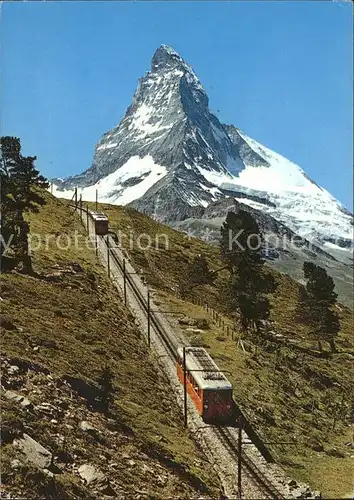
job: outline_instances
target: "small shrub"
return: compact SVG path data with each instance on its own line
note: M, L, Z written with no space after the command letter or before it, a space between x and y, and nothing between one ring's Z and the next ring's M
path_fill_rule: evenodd
M203 338L199 335L192 335L190 339L190 345L193 347L201 347L208 348L210 347Z
M209 329L210 327L208 320L204 318L200 319L199 318L196 322L196 327L200 329L205 330Z
M344 458L345 456L345 454L337 448L333 447L326 449L325 452L328 456L331 456L339 458Z

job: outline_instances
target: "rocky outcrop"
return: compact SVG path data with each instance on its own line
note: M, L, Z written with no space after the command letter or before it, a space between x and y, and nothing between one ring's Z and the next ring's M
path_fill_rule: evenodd
M173 484L182 484L187 492L189 487L176 473L176 467L168 466L163 462L164 454L159 458L148 456L142 448L142 442L116 414L112 419L94 410L90 403L86 389L91 386L85 381L78 378L56 376L46 368L23 359L3 356L1 363L2 381L1 399L2 413L1 438L2 448L2 481L9 498L71 498L70 485L75 485L75 498L141 498L139 491L159 491L162 497L169 497L164 488L173 488ZM34 475L36 483L33 490L26 478L29 472ZM16 385L16 392L9 389ZM149 471L145 468L148 460ZM63 485L68 485L68 493Z
M161 221L182 221L190 208L204 208L218 200L228 197L236 197L252 208L269 215L295 232L319 246L329 243L327 250L331 252L333 244L339 248L348 249L352 248L352 215L327 192L321 188L298 166L249 137L234 125L223 125L210 110L207 94L190 65L175 50L162 44L153 55L150 71L140 79L133 100L120 123L102 136L95 149L92 166L80 175L64 179L55 179L55 193L60 196L71 197L73 193L72 189L77 186L84 199L92 199L97 188L100 200L124 205L129 204Z
M152 59L150 71L140 79L132 102L119 125L104 134L96 146L92 166L82 174L55 182L55 195L72 198L74 187L78 187L83 199L92 199L97 189L101 201L130 206L178 229L190 232L196 237L206 232L210 240L216 240L221 223L230 208L235 211L239 206L252 213L267 236L287 237L288 242L269 246L265 255L280 271L285 272L297 280L302 278L302 264L307 259L327 267L337 284L341 300L352 304L352 274L348 266L352 265L352 215L327 192L310 179L300 167L250 138L234 125L223 125L210 110L207 94L190 65L171 47L163 45L157 49Z
M25 461L32 465L41 469L48 469L51 467L53 460L53 454L39 443L28 435L24 433L22 437L18 439L14 440L13 445L18 450Z

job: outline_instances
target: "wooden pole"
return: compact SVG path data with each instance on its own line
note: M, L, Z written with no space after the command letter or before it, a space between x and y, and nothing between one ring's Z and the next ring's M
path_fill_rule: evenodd
M96 256L98 255L98 237L96 232L95 234L95 242Z
M183 377L184 397L184 426L186 429L188 425L187 416L187 387L186 382L187 384L186 375L186 349L187 348L183 347Z
M127 301L126 284L126 266L125 259L123 259L123 282L124 298L124 302L125 306L127 305Z
M106 238L107 244L107 265L108 277L110 277L110 250L109 241L109 237L108 234Z
M148 343L149 348L151 344L151 340L150 323L150 293L148 290L147 295L147 325Z
M96 208L96 212L98 209L98 189L96 189L96 202L95 204Z
M77 187L75 187L75 194L74 192L75 198L75 209L77 209Z
M82 220L82 194L80 194L79 204L80 210L80 216Z
M239 419L238 440L238 476L237 481L238 499L242 499L242 446L242 418L240 415Z
M87 204L86 209L86 221L87 231L89 235L89 209Z

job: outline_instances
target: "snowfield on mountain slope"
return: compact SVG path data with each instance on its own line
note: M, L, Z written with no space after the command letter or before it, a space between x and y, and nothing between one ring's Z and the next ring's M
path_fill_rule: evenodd
M200 166L196 166L201 175L208 181L221 189L232 191L242 191L253 190L259 195L270 199L277 207L266 205L248 198L242 198L242 202L271 215L276 219L284 223L291 229L300 235L309 239L318 237L317 233L321 233L334 239L347 239L352 240L353 236L352 217L343 212L343 208L331 194L310 180L299 166L277 153L262 145L245 134L240 132L240 136L244 139L253 150L268 162L269 166L247 166L237 176L224 174L218 171L210 171ZM339 245L334 244L333 247L339 249Z
M343 213L341 205L325 190L319 187L305 176L301 169L297 165L246 136L242 135L252 148L269 163L269 167L261 166L257 167L247 166L238 176L214 170L208 170L198 165L185 165L189 169L197 170L205 180L216 187L210 188L199 182L199 187L212 195L215 200L221 195L220 189L243 191L248 188L269 197L276 207L269 206L248 198L242 198L242 202L271 215L276 219L284 223L299 235L308 239L318 239L323 234L336 240L342 238L351 240L353 231L350 216ZM123 166L94 184L78 190L78 195L87 201L95 201L97 188L100 201L123 205L133 202L143 196L152 186L166 175L167 171L166 167L156 164L151 156L147 154L144 158L134 157L130 158ZM68 190L62 191L55 186L52 193L59 197L70 198L74 195L74 190ZM205 207L209 204L190 193L188 201L191 206L201 205ZM339 245L333 244L326 249L334 248L339 249Z
M78 189L78 196L82 195L82 199L86 201L95 201L96 197L96 190L98 190L99 197L99 201L104 202L125 205L144 195L148 189L154 185L159 180L165 176L167 172L166 168L155 163L150 155L143 158L132 157L121 167L111 174L105 177L93 185ZM60 190L54 184L53 189L53 194L58 197L70 199L74 196L74 190Z
M353 236L352 217L343 212L344 208L328 191L320 187L308 178L306 174L299 166L240 132L240 134L253 150L267 161L271 165L267 167L247 167L235 179L238 185L266 192L270 194L272 200L277 206L277 208L266 206L262 209L280 221L286 224L293 230L302 236L310 238L317 232L322 233L329 237L336 239L342 238L352 240ZM340 245L335 245L338 249Z

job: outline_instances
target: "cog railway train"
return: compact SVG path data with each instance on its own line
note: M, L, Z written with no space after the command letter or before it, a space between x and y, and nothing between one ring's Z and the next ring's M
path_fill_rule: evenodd
M187 391L194 403L199 413L206 423L231 423L235 417L235 408L232 393L232 385L221 371L205 349L201 347L185 347L186 383ZM179 348L177 360L177 374L182 386L184 383L183 354L183 348Z
M89 210L89 214L91 217L93 221L95 229L95 233L98 235L102 236L108 233L108 217L102 212L98 212Z
M187 391L194 403L199 413L206 423L217 423L230 424L234 422L235 418L235 405L232 395L232 385L213 360L205 349L201 347L185 347L186 383ZM89 214L93 221L96 234L101 236L107 234L109 229L108 224L108 217L102 212L89 210ZM177 358L177 374L182 386L184 383L183 348L179 348Z

